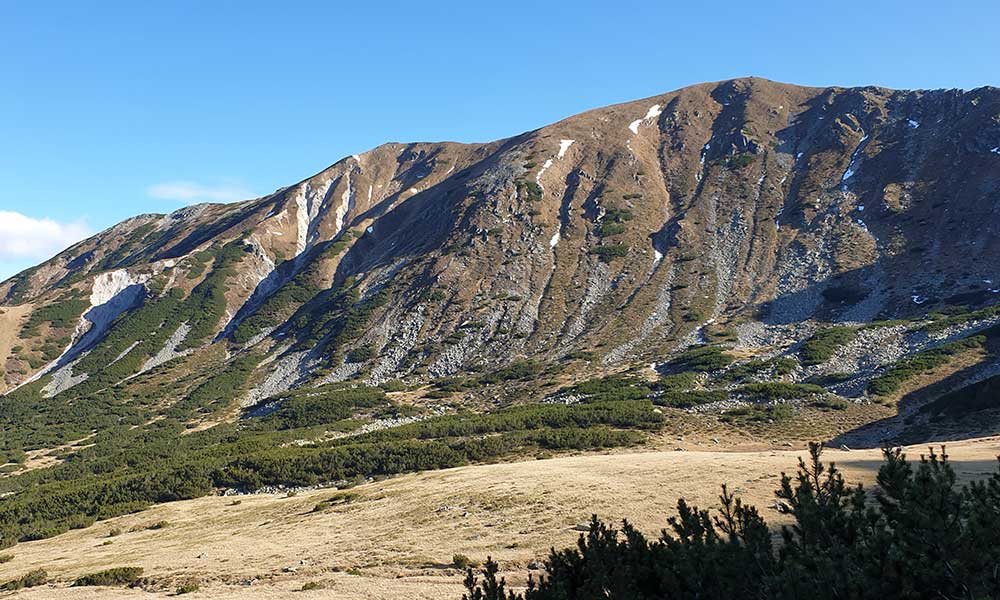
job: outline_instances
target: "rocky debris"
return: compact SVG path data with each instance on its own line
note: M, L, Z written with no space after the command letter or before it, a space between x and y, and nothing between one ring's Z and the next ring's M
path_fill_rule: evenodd
M414 423L424 420L427 417L421 416L413 416L409 417L383 418L373 420L350 432L338 432L332 435L323 437L325 439L336 439L355 436Z
M155 355L147 360L141 368L140 373L144 372L163 364L173 359L186 355L189 351L178 352L177 349L189 333L191 328L187 322L183 322L167 340L161 350Z

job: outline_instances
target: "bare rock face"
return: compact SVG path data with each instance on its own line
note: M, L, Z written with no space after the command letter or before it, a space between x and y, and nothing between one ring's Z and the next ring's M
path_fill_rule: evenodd
M733 326L742 343L768 345L809 319L858 322L922 314L942 305L977 306L997 300L1000 283L1000 89L899 91L876 88L806 88L750 78L694 86L655 97L591 111L515 137L486 144L392 143L341 160L320 173L268 196L235 204L192 206L168 215L142 215L122 223L1 284L3 306L32 305L8 362L0 390L61 371L54 393L80 386L106 386L154 368L164 370L220 346L223 365L253 355L258 396L295 386L361 375L375 381L418 376L438 377L522 358L553 360L574 352L593 352L609 365L652 360L681 345L701 341L707 328ZM62 340L58 352L42 347L50 339Z

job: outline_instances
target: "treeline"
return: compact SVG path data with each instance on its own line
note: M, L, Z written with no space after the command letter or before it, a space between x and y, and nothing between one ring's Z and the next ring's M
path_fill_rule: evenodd
M521 593L513 592L498 575L498 565L490 559L483 570L481 582L470 568L463 600L553 600L757 598L763 600L815 599L820 600L973 599L1000 598L1000 469L988 479L957 488L955 472L945 455L932 452L914 467L899 450L885 450L872 500L862 486L849 487L833 464L822 464L819 445L811 445L809 463L801 461L796 476L783 475L775 504L790 515L793 524L781 528L781 542L775 545L770 527L757 509L740 501L723 486L719 509L715 515L679 500L676 513L659 539L650 540L627 522L617 532L594 517L589 532L581 536L577 547L552 552L545 564L546 574Z

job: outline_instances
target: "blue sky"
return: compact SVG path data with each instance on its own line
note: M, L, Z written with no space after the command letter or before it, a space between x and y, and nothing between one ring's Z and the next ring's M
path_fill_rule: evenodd
M311 175L344 156L389 141L485 141L529 130L586 109L657 94L693 83L750 75L806 85L881 85L900 88L967 88L1000 84L1000 3L993 1L766 2L467 2L283 2L175 0L168 2L0 0L0 279L47 258L78 239L137 213L171 211L197 201L229 201L262 195Z

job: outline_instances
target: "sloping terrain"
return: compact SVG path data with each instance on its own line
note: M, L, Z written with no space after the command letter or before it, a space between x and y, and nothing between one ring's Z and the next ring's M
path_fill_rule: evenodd
M404 473L588 450L699 443L718 449L770 447L824 439L835 447L876 448L885 443L978 438L1000 431L995 385L1000 372L1000 89L897 91L880 88L805 88L753 78L698 85L647 99L590 111L492 144L392 143L342 159L319 174L267 196L230 205L203 205L127 220L0 284L0 548L70 535L165 502L279 489L303 492Z
M626 517L641 529L655 535L674 512L678 497L705 508L716 506L721 482L763 511L769 522L782 523L782 515L772 508L780 472L793 472L801 450L714 452L693 448L688 452L662 451L579 456L540 461L467 467L373 482L344 492L314 491L287 497L283 494L207 498L162 506L137 515L122 517L51 540L18 545L13 562L0 566L0 581L35 568L45 568L57 583L21 593L24 598L113 598L166 597L185 582L197 581L202 592L191 597L236 598L286 598L460 599L462 572L452 564L455 553L483 561L490 554L501 563L509 579L522 584L530 567L544 559L550 547L570 546L580 533L574 528L595 513L611 522ZM963 482L995 471L1000 439L990 438L947 445L948 454ZM143 566L148 579L146 590L64 587L79 575L119 566ZM825 456L836 463L849 481L871 484L881 460L877 450L845 452L827 449ZM322 583L323 589L312 592L298 591L308 582ZM338 496L342 500L316 512L317 504ZM913 460L927 448L918 447L907 450ZM147 527L161 521L170 523L158 530Z
M321 173L266 197L232 205L198 205L174 213L133 218L0 285L5 304L34 306L15 352L6 348L4 382L9 389L37 377L46 396L81 386L89 394L216 342L232 355L255 353L268 359L244 397L246 403L292 387L357 377L377 382L404 377L446 376L484 366L497 367L517 356L549 360L587 351L607 366L657 358L722 328L742 333L736 344L753 348L797 335L791 326L814 320L856 321L919 316L944 307L977 307L995 301L998 287L997 206L1000 161L1000 89L901 92L877 88L802 88L753 78L689 87L669 94L583 113L541 129L489 144L390 144L341 160Z

